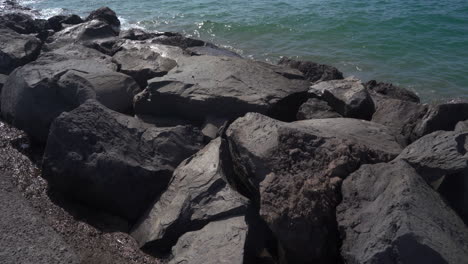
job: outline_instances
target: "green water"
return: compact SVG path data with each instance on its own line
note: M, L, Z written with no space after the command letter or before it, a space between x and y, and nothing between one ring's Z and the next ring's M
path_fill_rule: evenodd
M110 1L70 0L22 1L22 3L41 10L42 16L49 16L64 12L72 12L85 15L94 9L104 5L109 6L116 11L123 22L124 27L141 27L152 30L182 32L189 36L204 39L232 49L246 57L274 62L282 56L293 56L336 66L348 76L353 75L364 80L376 79L382 81L392 82L415 91L426 101L452 97L468 97L468 0L452 0L441 1L425 0L394 0L390 1L378 0L292 0L288 1L270 0L224 0L164 1L148 0L134 1L114 0Z

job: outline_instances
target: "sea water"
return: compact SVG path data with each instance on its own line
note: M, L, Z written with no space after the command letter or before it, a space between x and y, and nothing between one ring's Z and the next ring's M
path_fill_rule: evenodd
M417 92L425 102L454 97L468 97L468 0L291 0L287 1L273 0L134 0L24 0L19 3L39 10L40 16L45 17L65 13L75 13L85 16L91 11L102 6L109 6L118 13L124 28L138 27L150 30L181 32L185 35L210 41L238 52L245 57L274 63L283 55L335 66L347 76L353 75L364 80L375 79L379 81L391 82Z

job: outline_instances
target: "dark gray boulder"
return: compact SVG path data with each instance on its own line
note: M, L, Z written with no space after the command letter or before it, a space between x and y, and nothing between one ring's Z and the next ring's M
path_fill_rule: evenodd
M213 46L198 46L194 47L191 47L186 49L186 50L189 54L193 56L194 55L198 56L202 55L217 56L236 57L240 58L242 57L238 54L234 52L227 49L217 47Z
M296 69L300 70L304 75L306 79L312 82L316 82L334 80L343 79L343 75L337 68L327 65L320 64L308 61L299 61L295 60L285 57L284 57L277 63L280 65L287 66Z
M468 131L468 120L464 120L466 121L462 121L458 122L455 128L455 131L460 132L464 131Z
M294 119L300 103L294 96L299 95L301 101L304 93L309 89L308 81L286 78L260 63L234 57L195 56L187 58L181 58L177 61L178 65L163 77L151 79L148 83L148 87L136 97L134 106L136 114L144 114L170 116L177 116L203 123L206 116L213 116L228 119L232 119L243 115L248 112L257 112L278 117L286 112L293 112ZM277 105L289 106L278 110Z
M265 220L284 248L289 263L313 263L317 262L328 263L337 260L338 242L335 221L335 208L340 201L340 184L342 179L365 163L373 163L392 160L400 153L401 149L388 129L382 125L360 120L343 118L317 119L284 123L256 113L250 113L230 125L226 133L233 165L231 170L236 174L235 187L247 193L260 205L260 216Z
M411 138L414 128L427 111L427 106L410 101L388 98L380 99L376 105L376 110L372 117L372 121L387 126L395 131L395 133L402 136L400 143L405 146L411 143Z
M154 200L166 187L176 166L186 158L198 151L201 147L202 138L200 132L189 126L181 126L170 128L159 128L143 123L137 119L117 113L103 106L94 100L90 100L70 112L63 113L53 123L45 151L42 165L43 175L48 181L52 189L62 193L68 198L82 202L90 206L118 216L123 217L130 221L135 221Z
M468 100L460 99L456 99L442 103L433 105L429 105L427 113L424 116L416 126L414 130L412 139L415 140L425 135L433 132L439 130L452 131L460 120L461 121L468 119Z
M161 33L148 32L141 29L135 28L131 28L126 30L121 30L120 33L119 37L123 39L134 40L147 40L156 37Z
M217 138L196 154L180 164L175 171L168 187L152 207L140 220L135 226L131 234L141 246L164 252L172 247L182 235L188 232L199 229L210 222L224 218L239 215L245 215L249 201L231 189L226 180L221 165L220 151L221 139Z
M10 76L4 86L2 92L1 104L2 116L8 121L17 127L23 130L37 140L44 143L47 138L50 124L58 115L65 111L68 111L76 107L76 101L82 101L77 99L73 101L73 94L67 94L67 92L81 91L76 96L83 99L88 95L94 93L83 93L87 88L89 92L94 88L105 88L103 92L105 99L112 95L112 89L117 87L117 91L122 90L122 86L112 87L105 86L101 87L85 87L75 90L70 87L63 90L58 84L59 79L70 70L84 74L96 75L108 73L112 76L116 75L112 72L118 68L114 63L111 62L111 58L104 55L95 50L86 48L79 45L71 45L48 53L44 53L35 61L14 71ZM136 86L130 85L128 92L132 93L131 88ZM99 94L99 91L93 91Z
M359 119L370 120L375 111L375 107L372 99L367 90L359 79L347 78L343 80L335 80L320 82L312 86L309 92L314 95L318 96L329 104L336 112L345 117L355 118Z
M73 70L69 70L62 75L61 75L57 83L59 91L58 92L65 101L73 107L76 107L83 103L88 99L96 99L105 106L113 110L124 113L132 113L133 97L141 90L137 84L132 78L124 74L116 72L100 72L96 73L84 72Z
M115 31L120 31L120 22L116 14L113 10L108 7L102 7L98 9L91 12L89 16L84 20L86 21L99 20L104 22L113 27L117 30Z
M301 105L298 112L296 116L298 120L317 119L330 118L337 118L342 116L336 112L329 106L327 102L315 98L311 98Z
M372 165L365 165L345 179L342 186L343 201L337 208L337 218L343 241L341 253L346 263L466 263L468 259L468 230L461 220L444 202L439 195L430 188L412 167L402 160Z
M70 25L76 25L84 22L82 18L80 16L73 14L69 15L60 15L54 16L50 18L47 20L49 27L55 31L59 31L63 29L63 24Z
M41 41L33 36L27 35L22 35L10 29L6 28L0 28L0 74L10 74L14 69L18 67L26 64L36 59L39 54L42 45Z
M374 80L372 80L366 83L365 82L365 86L371 93L371 95L375 95L386 96L386 97L400 100L413 102L418 104L420 101L419 97L415 93L411 91L394 85L389 83L378 82Z
M8 78L8 75L0 74L0 97L1 95L1 91Z
M462 219L468 227L468 169L465 170L456 174L453 174L446 177L445 178L437 190L447 202L458 214Z
M221 263L244 264L245 248L247 244L247 239L249 230L248 225L244 217L238 216L210 223L200 230L187 233L181 237L172 250L172 256L168 264L188 263L195 264L217 264Z
M24 13L18 12L13 12L11 13L6 13L0 16L0 28L9 28L20 34L32 34L39 33L39 29L34 19L29 15Z
M418 171L418 172L428 183L433 184L438 182L442 177L461 172L468 168L468 131L463 132L443 131L436 131L419 139L404 149L400 155L396 158L406 161Z
M51 37L46 41L53 44L48 45L54 47L52 46L60 47L72 43L79 43L89 45L93 45L93 43L99 40L106 40L116 38L119 34L119 30L115 28L107 23L103 21L97 19L74 25L67 27L62 30L57 32Z
M131 76L137 81L141 88L145 88L149 79L162 76L168 73L172 69L177 66L176 60L178 56L183 56L183 52L180 48L176 47L152 43L148 41L133 41L127 40L120 46L120 50L113 57L113 61L118 64L121 72Z
M162 34L164 35L160 35L155 38L153 38L153 42L156 43L165 45L176 46L185 49L192 47L199 47L203 46L212 45L205 42L201 40L189 38L185 37L180 34Z

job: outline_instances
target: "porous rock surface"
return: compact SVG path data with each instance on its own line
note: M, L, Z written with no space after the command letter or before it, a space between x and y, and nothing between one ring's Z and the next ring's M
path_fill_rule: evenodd
M89 100L73 111L64 113L57 118L52 125L43 160L43 175L48 181L51 187L71 198L82 202L88 205L125 218L131 221L135 221L158 195L165 189L175 168L180 162L200 149L202 138L198 131L189 126L181 126L169 128L159 128L143 123L137 119L110 110L94 100Z
M388 129L381 125L365 121L341 118L308 120L286 123L272 119L257 113L250 113L231 124L226 133L233 164L233 169L237 177L238 188L246 190L260 205L260 216L264 219L285 249L288 261L295 263L310 263L314 261L336 261L338 247L337 234L335 223L335 208L341 199L339 189L341 180L364 163L373 163L391 160L399 154L401 149Z

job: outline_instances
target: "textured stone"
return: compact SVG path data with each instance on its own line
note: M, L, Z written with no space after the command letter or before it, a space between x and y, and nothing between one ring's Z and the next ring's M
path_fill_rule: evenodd
M23 65L36 59L40 52L42 44L40 40L32 36L28 35L22 35L10 29L6 28L0 28L0 74L9 74L16 68Z
M468 230L460 219L424 181L413 168L404 161L400 160L395 162L370 165L364 165L357 171L344 180L342 187L343 200L337 209L338 224L344 240L341 250L345 263L465 263L468 259Z
M329 106L327 102L314 98L312 98L308 100L303 104L302 104L296 116L298 120L316 119L331 118L335 118L342 117L341 115L336 112Z
M159 128L143 123L135 118L123 115L108 109L93 100L89 100L73 111L64 113L57 118L52 125L43 160L43 175L48 181L51 187L72 199L80 201L88 205L125 218L134 222L143 212L166 187L175 168L181 161L198 151L201 147L202 138L200 132L189 126L181 126L169 128Z
M328 81L331 80L343 79L343 75L337 68L327 65L320 64L308 61L299 61L295 60L285 57L283 57L278 64L288 66L292 68L300 70L304 75L306 79L312 82Z
M254 113L250 113L231 124L226 133L233 164L232 169L238 178L234 181L238 189L244 190L260 204L260 215L264 219L285 249L287 259L292 263L306 263L336 261L338 247L337 234L335 223L335 208L340 200L339 186L342 179L355 170L362 164L388 161L397 156L401 149L388 129L381 125L361 120L341 118L309 120L285 123Z

